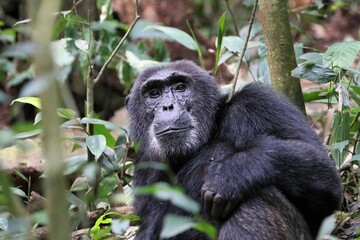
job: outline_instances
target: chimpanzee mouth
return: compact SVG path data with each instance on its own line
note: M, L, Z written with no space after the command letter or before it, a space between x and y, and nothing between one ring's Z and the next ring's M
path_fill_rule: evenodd
M191 130L194 127L192 126L187 126L185 127L181 127L177 128L173 127L169 127L165 129L155 133L155 136L160 136L168 134L175 133L183 132Z

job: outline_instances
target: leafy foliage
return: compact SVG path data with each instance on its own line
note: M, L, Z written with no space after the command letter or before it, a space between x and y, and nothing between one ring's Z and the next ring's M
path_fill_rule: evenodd
M114 200L119 192L127 197L132 194L131 179L133 171L132 154L139 143L131 143L126 128L101 119L95 114L91 117L80 117L67 86L69 79L82 83L93 77L109 57L129 26L113 18L110 0L98 0L97 5L100 15L98 20L91 20L78 14L75 6L70 6L67 10L56 13L56 21L52 36L51 52L56 68L56 74L65 107L56 110L62 121L60 128L64 131L75 130L76 135L64 136L63 141L76 155L65 159L64 175L71 181L67 195L73 230L84 224L83 217L88 212L94 210L103 211L124 202ZM293 76L312 81L320 85L303 94L307 102L325 103L332 114L330 135L326 142L333 158L344 178L344 188L350 197L345 204L349 204L359 199L358 176L355 170L360 166L360 148L359 144L360 126L360 66L357 59L360 48L360 41L334 43L324 52L316 51L303 53L303 47L296 47L299 66L291 72ZM245 36L248 26L244 26L237 35L230 29L231 16L224 13L223 5L216 1L197 0L195 4L196 19L188 24L191 36L183 30L143 20L138 21L130 35L108 66L116 75L126 95L130 89L136 74L149 65L170 61L170 55L164 41L175 41L190 50L198 52L199 62L204 62L205 58L210 58L213 62L215 74L219 73L219 65L224 64L230 72L234 72L236 60L243 48ZM5 148L17 143L20 139L35 138L42 133L42 107L38 96L47 84L41 77L36 76L32 58L36 47L31 43L20 43L16 36L27 36L32 19L26 19L16 23L13 27L8 27L0 19L0 46L5 46L0 53L0 104L11 104L15 116L22 111L23 104L30 106L36 114L34 122L13 124L7 128L0 129L0 148ZM156 184L134 190L136 194L149 195L170 203L188 212L192 216L186 217L170 215L165 218L161 236L165 238L174 236L189 229L194 229L205 233L211 239L215 239L217 234L214 227L199 216L200 206L186 196L180 187L166 184ZM36 229L37 223L48 224L43 211L29 216L21 205L19 198L29 201L29 194L21 188L12 185L6 173L0 170L0 237L7 238L14 236L25 237L32 226ZM246 80L262 81L270 84L269 68L260 23L254 23L243 61L248 65ZM126 217L112 211L105 211L90 229L90 236L94 239L100 239L112 236L122 236L131 222L140 220L134 216ZM302 17L325 16L323 1L316 1L297 13ZM200 33L204 39L218 35L214 53L206 53L196 38ZM168 166L159 165L143 166L165 171L174 184L176 180ZM347 6L347 1L336 1L329 6L334 10ZM19 92L18 97L14 100L6 89L15 89ZM18 171L17 176L31 186L31 180ZM255 1L248 0L243 2L244 6L251 7ZM235 19L238 23L247 14L239 14ZM305 35L300 28L293 25L293 30ZM95 156L95 162L88 162L90 153ZM90 125L93 131L89 132L85 125ZM196 31L191 30L192 24L197 27ZM76 150L83 150L82 154L77 154ZM325 124L322 117L318 122ZM334 227L328 223L327 229ZM95 85L94 94L98 94ZM86 105L89 99L83 99ZM83 153L88 150L88 155Z

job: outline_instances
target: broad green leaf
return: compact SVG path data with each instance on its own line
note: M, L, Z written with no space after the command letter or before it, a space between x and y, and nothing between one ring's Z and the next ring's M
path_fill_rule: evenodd
M179 29L171 27L161 26L158 25L154 26L150 26L145 29L155 29L164 33L171 37L171 38L179 43L185 47L191 50L197 50L196 42L193 39L189 34Z
M164 41L172 41L173 39L172 37L166 34L155 29L151 29L152 26L156 25L156 23L142 19L139 19L130 33L131 39L160 39Z
M157 65L160 63L158 62L153 60L149 60L145 59L146 60L141 60L134 52L127 50L126 49L125 54L126 58L130 66L138 73L142 72L143 70L151 66Z
M16 134L15 137L17 139L21 139L33 137L42 133L42 129L37 129L29 131Z
M169 214L165 216L162 229L160 234L160 238L169 238L173 237L190 229L194 226L194 222L191 218L170 214Z
M322 65L316 64L302 64L296 68L291 71L291 75L294 77L308 80L319 83L326 83L334 80L336 76L335 72L329 68L323 67Z
M13 187L9 188L11 189L12 193L21 197L26 198L27 196L24 191L18 188Z
M40 98L36 97L21 97L16 99L11 102L11 105L16 102L18 102L30 104L36 107L36 108L41 109L41 103Z
M244 44L244 42L240 37L236 36L225 36L227 37L223 37L223 43L224 47L228 49L230 51L235 53L239 53L242 51ZM247 49L251 49L249 48L264 46L264 43L260 42L249 41L247 47Z
M352 65L355 59L355 58L360 50L360 41L353 41L351 42L338 42L331 45L324 54L323 58L323 62L324 66L329 67L334 67L347 68Z
M319 64L321 65L323 60L323 55L322 53L312 52L308 52L310 53L306 53L298 57L298 59L305 61L309 61L314 63Z
M102 135L96 135L92 136L88 136L86 139L86 145L93 155L94 155L96 160L99 158L104 151L106 147L106 138Z
M111 148L115 147L115 143L116 141L112 134L111 135L110 130L107 129L106 126L105 126L101 124L95 124L94 127L94 135L103 135L105 137L107 145L108 146Z
M118 179L113 175L111 175L104 178L100 181L98 191L99 191L98 194L97 198L107 198L118 186Z
M64 160L65 164L65 168L64 173L65 175L69 175L76 172L77 171L83 167L87 161L87 156L85 155L79 155L81 156L76 156L68 158Z
M327 99L328 97L328 95L327 90L322 90L324 91L318 90L311 90L313 91L305 92L303 93L303 97L305 102L310 102L318 100Z
M117 28L123 27L122 26L119 22L115 21L104 20L106 21L99 22L93 21L91 24L91 29L95 31L105 30L107 32L112 33L116 33Z
M104 125L107 129L112 130L126 130L123 128L122 127L110 122L98 119L85 117L80 120L80 124L99 124Z
M334 150L338 150L342 152L349 143L349 140L344 140L346 141L338 142L334 143L328 146L329 149Z
M160 182L162 183L158 183L147 186L137 188L135 191L137 194L148 195L152 195L161 200L163 200L170 201L173 205L185 210L189 212L194 214L199 212L200 210L199 204L187 196L183 193L181 188L174 186L172 186L166 183Z

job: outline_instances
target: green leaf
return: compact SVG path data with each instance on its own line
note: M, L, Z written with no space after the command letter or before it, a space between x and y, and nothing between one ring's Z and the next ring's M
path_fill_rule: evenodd
M115 139L108 129L103 125L101 124L95 124L94 127L94 135L102 135L104 136L106 140L107 146L111 148L115 147L115 143L116 143Z
M211 224L205 221L200 221L202 222L195 223L193 227L197 231L205 233L210 239L216 239L217 235L217 229Z
M200 208L199 204L187 196L183 192L181 188L174 186L172 186L166 183L162 182L161 182L159 183L158 183L147 186L137 188L135 191L137 194L148 195L152 195L161 200L163 200L170 201L173 205L185 210L191 213L195 214L199 212Z
M107 198L118 186L118 179L114 176L116 175L111 175L102 179L100 182L98 191L99 191L97 198Z
M106 121L94 118L91 118L85 117L80 120L80 124L99 124L104 125L107 129L112 130L124 130L125 132L125 129L120 126L117 125L113 123Z
M72 192L79 191L87 190L91 187L90 186L88 182L88 179L85 177L78 177L78 179L77 177L70 188L71 193Z
M76 156L68 158L64 160L65 164L65 168L64 173L65 175L69 175L76 172L77 171L84 166L87 161L87 156L85 155L79 155L81 156Z
M352 156L352 160L351 158L352 161L356 161L360 163L360 154L359 154Z
M352 65L355 59L355 58L360 50L360 41L353 41L351 42L338 42L331 45L324 54L323 58L323 62L324 66L329 67L334 67L347 68Z
M69 191L66 191L66 198L69 203L77 207L78 209L79 207L80 212L82 212L88 210L87 208L87 204L83 200L79 198L74 194Z
M336 78L336 73L332 70L329 68L324 67L318 64L315 64L312 63L308 64L304 64L299 66L291 71L291 75L298 78L305 79L315 82L320 83L326 83L332 81Z
M95 159L98 159L104 151L106 147L106 138L102 135L96 135L92 136L88 136L86 139L86 145L91 152L95 157Z
M36 108L41 109L41 103L40 98L36 97L21 97L16 99L11 102L11 105L16 102L18 102L30 104L36 107Z
M98 31L103 30L109 33L116 33L117 28L120 28L121 26L122 25L118 22L113 20L114 21L104 20L106 21L96 22L95 21L91 23L91 29L95 31Z
M155 29L164 33L171 37L171 38L179 43L185 47L191 50L197 50L196 42L193 39L189 34L179 29L171 27L162 26L156 25L158 26L150 26L145 29Z
M244 45L244 42L240 37L236 36L225 36L227 37L223 37L223 44L225 48L234 53L241 53L242 50ZM264 43L260 42L249 41L247 47L247 49L251 49L249 48L264 46Z
M28 182L28 180L22 173L17 170L14 171L16 172L14 172L16 176L17 176L23 180L23 181Z
M88 52L89 48L89 43L86 41L81 39L77 39L76 41L75 39L75 43L74 41L76 47L82 51L86 53Z
M347 151L343 151L348 149L349 145L348 145L350 137L350 116L349 112L335 112L332 129L332 133L330 139L330 146L327 147L331 150L331 154L333 159L339 168L340 167L341 167L348 153Z
M160 238L170 238L175 236L190 229L194 226L194 222L191 218L170 214L169 214L165 216L163 226L160 234Z
M27 194L26 196L25 192L18 188L13 187L9 188L11 189L12 193L21 197L26 198L27 198Z
M328 97L328 95L327 90L311 90L313 91L305 92L303 93L303 97L305 102L310 102L320 100L329 98Z
M17 139L21 139L33 137L42 133L42 129L37 129L29 131L16 134L15 137Z
M220 18L219 20L218 27L218 34L216 48L216 52L215 67L214 74L217 75L218 68L218 64L220 59L222 44L223 38L225 34L226 30L226 12L224 12Z
M323 55L322 53L312 52L308 52L310 53L306 53L298 57L298 59L305 61L309 61L313 63L320 64L321 66L323 59Z
M17 86L24 82L25 80L34 78L34 72L32 67L30 67L30 68L26 70L16 74L12 79L11 78L7 84L7 87L11 88L12 87Z
M58 116L69 120L74 119L75 119L76 113L74 110L66 108L58 108L57 112Z
M102 239L102 238L106 233L110 233L111 232L111 228L109 227L105 227L105 229L101 229L101 225L106 225L112 222L114 220L110 217L107 216L112 215L120 216L120 214L115 212L105 212L104 214L99 217L96 221L94 225L90 230L90 234L93 240L94 239Z

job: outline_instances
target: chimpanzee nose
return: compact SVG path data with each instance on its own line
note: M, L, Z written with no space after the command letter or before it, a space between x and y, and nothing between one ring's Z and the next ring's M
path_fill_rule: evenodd
M174 109L174 105L171 103L167 104L164 104L163 107L163 111L172 111Z

